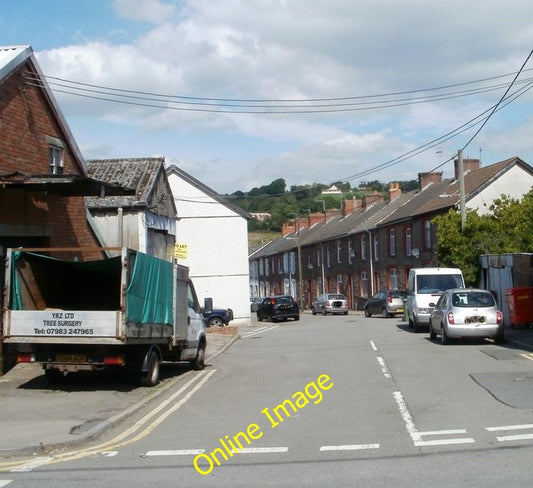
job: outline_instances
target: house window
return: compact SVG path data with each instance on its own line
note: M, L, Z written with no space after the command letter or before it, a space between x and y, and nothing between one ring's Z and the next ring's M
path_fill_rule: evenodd
M360 295L363 297L368 297L368 275L366 271L362 271L361 273L360 286Z
M366 235L362 235L361 238L361 258L362 260L366 260L366 248L367 246Z
M331 251L330 246L328 243L326 250L327 266L328 268L331 267Z
M319 268L322 264L321 248L319 245L316 250L317 258L317 265Z
M349 264L352 264L353 260L353 259L355 256L354 249L353 251L353 246L351 241L348 241L348 260Z
M425 220L424 223L424 243L425 249L431 249L432 244L431 233L431 221L429 220Z
M51 174L63 174L63 148L55 145L49 145L49 165Z
M396 256L396 242L395 229L390 229L389 232L389 253L392 257Z
M312 254L313 253L309 250L306 251L307 257L307 268L309 269L313 269Z
M337 276L337 293L342 293L343 287L343 275L339 274Z
M378 237L376 234L373 239L373 257L376 262L378 259L379 246L377 245L379 244Z
M395 290L399 289L398 282L398 269L394 268L391 268L389 272L389 277L390 289Z
M405 242L406 256L411 256L412 254L412 240L411 229L412 228L409 227L405 228Z
M338 264L342 262L341 257L342 246L341 241L337 241L337 262Z

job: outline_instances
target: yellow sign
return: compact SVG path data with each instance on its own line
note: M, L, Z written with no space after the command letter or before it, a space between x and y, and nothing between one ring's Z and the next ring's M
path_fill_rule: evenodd
M174 249L174 257L177 259L186 259L187 257L187 244L180 244L176 243Z

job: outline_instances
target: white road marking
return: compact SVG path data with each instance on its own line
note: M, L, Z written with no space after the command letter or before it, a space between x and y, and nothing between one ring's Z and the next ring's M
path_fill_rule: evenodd
M13 480L0 480L0 488L2 488L13 482Z
M145 453L140 457L170 456L179 456L196 455L204 453L206 449L180 449L178 450L153 450Z
M376 449L380 448L380 444L357 444L355 445L343 445L333 446L335 445L327 446L321 446L319 451L332 451L355 450L359 450Z
M370 344L373 351L378 351L378 349L374 342L375 341L370 341Z
M409 434L413 442L416 447L455 444L473 443L476 441L472 438L461 438L439 439L424 441L423 436L439 435L462 434L466 433L466 430L462 429L419 432L416 427L408 410L402 395L400 391L395 391L393 394Z
M241 338L246 338L254 336L259 334L264 333L279 327L278 325L274 326L268 327L265 326L255 330L242 334Z
M392 376L389 371L387 367L383 358L381 357L376 357L377 360L381 367L381 370L383 374L386 378L391 378Z
M523 424L519 425L513 425L493 427L486 427L486 431L487 430L491 432L505 431L520 430L533 429L533 424ZM533 433L528 434L517 434L513 435L497 436L496 439L500 442L505 442L519 440L528 440L533 439Z
M36 468L46 464L54 460L54 457L37 457L31 461L10 470L10 472L28 472Z
M256 447L254 448L245 448L236 450L232 450L232 453L241 454L247 454L278 453L287 452L289 448L287 447Z

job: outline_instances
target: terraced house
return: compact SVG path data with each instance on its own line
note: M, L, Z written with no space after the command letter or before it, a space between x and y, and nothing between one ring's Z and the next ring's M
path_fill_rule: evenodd
M441 173L419 173L419 189L403 194L397 183L391 183L388 198L380 194L369 194L363 200L345 200L342 211L327 212L301 217L285 226L279 239L273 240L250 255L250 289L252 296L264 296L272 294L290 294L297 298L302 306L309 308L313 299L321 293L342 293L346 295L351 309L360 309L367 298L380 289L406 289L409 268L435 265L436 228L432 222L433 218L454 208L459 210L461 202L458 165L456 160L454 177L444 179ZM466 209L474 209L481 214L488 212L494 200L504 195L519 199L533 187L533 168L517 156L483 167L478 159L464 159L464 200Z

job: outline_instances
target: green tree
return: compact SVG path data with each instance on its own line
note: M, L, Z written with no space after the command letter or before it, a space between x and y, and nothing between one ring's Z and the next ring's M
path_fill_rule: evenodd
M467 285L476 285L479 280L480 271L479 258L480 254L491 254L525 252L533 252L533 189L521 199L523 200L518 200L505 196L495 200L490 209L490 214L479 215L476 211L472 210L467 211L465 225L462 231L460 214L455 210L434 218L433 222L437 227L436 259L439 266L456 266L462 269Z

